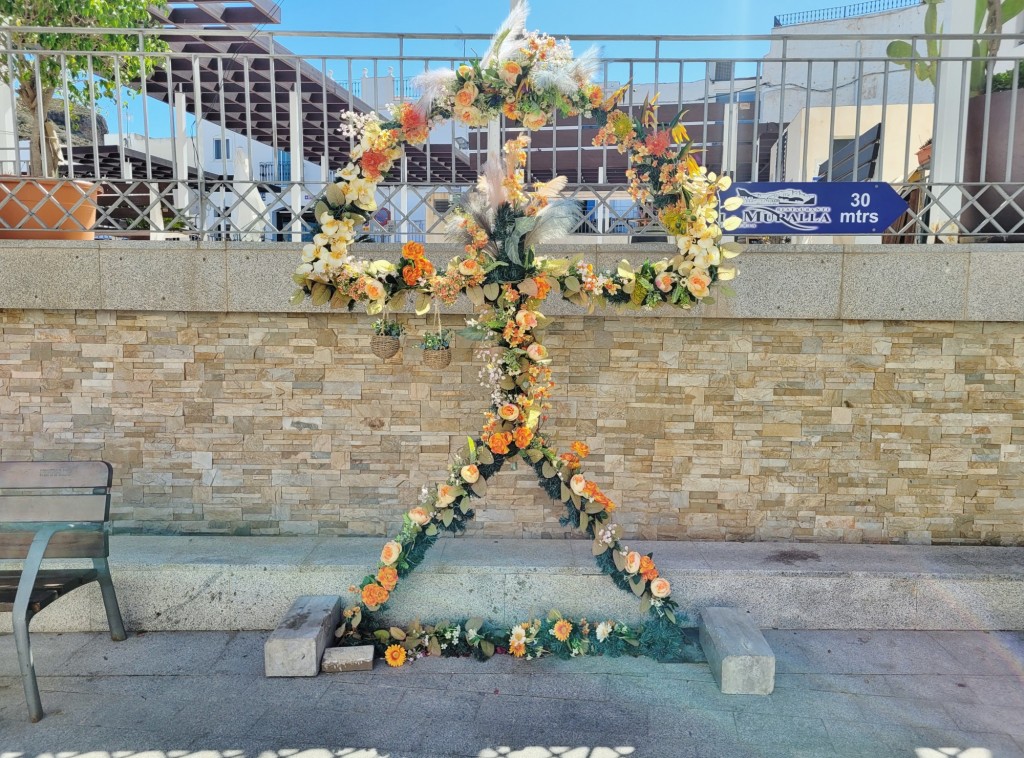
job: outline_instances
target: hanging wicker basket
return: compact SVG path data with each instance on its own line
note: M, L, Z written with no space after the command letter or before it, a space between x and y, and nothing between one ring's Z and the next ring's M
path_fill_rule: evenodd
M388 359L394 356L400 350L400 342L399 337L383 335L373 335L371 338L371 350L373 354L382 359Z
M436 350L423 350L423 363L430 368L442 369L448 366L451 362L451 348L445 348Z

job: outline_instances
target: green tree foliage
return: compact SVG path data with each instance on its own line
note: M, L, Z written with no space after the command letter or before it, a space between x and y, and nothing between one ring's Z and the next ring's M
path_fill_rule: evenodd
M163 1L135 0L0 0L0 21L7 27L15 53L10 58L10 65L0 66L0 77L17 88L19 109L30 114L48 113L57 94L91 107L92 91L97 98L113 96L118 78L123 85L138 79L144 70L148 73L162 63L160 57L143 55L167 51L167 45L157 37L127 33L105 33L101 30L146 28L155 25L149 8L163 6ZM45 134L53 140L56 131L50 123L42 124L31 118L32 175L38 175L42 172L41 156ZM60 27L73 27L83 31L72 33L57 31ZM48 161L48 174L55 175L55 161ZM106 55L102 53L122 53L126 55Z

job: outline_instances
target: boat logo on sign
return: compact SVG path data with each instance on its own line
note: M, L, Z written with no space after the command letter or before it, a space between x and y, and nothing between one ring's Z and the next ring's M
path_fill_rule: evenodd
M743 199L742 214L744 227L753 230L762 225L769 224L781 224L794 231L813 232L821 225L831 223L832 207L825 205L819 205L817 194L808 193L796 188L786 188L769 191L755 191L739 186L736 190L738 196Z

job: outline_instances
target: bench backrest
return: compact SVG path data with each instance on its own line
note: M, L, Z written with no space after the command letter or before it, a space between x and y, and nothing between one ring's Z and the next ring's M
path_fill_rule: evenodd
M0 462L0 522L105 522L109 520L110 495L112 483L112 466L104 461L78 462ZM107 532L64 532L54 535L45 554L49 558L84 558L105 557L109 554ZM31 531L0 531L0 558L24 558L35 533Z

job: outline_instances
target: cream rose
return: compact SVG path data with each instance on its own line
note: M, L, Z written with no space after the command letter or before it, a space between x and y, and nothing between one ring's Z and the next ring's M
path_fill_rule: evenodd
M459 274L469 277L476 276L484 272L479 263L474 259L469 259L460 263L458 267Z
M706 297L709 293L709 289L711 282L710 276L701 270L693 270L687 278L687 288L695 297L700 298Z
M418 506L411 509L408 513L411 520L418 525L422 526L428 523L431 518L430 514L422 507Z
M456 104L463 107L468 107L473 104L478 94L478 91L475 85L467 82L459 91L456 95L455 100Z
M510 86L515 84L518 78L522 73L522 68L516 61L506 61L501 66L499 73L502 80Z
M476 483L480 477L480 473L478 467L474 464L469 464L462 467L460 471L460 475L464 481L470 484Z
M650 590L653 597L658 598L664 598L669 596L671 589L669 581L663 578L659 577L651 581Z
M635 574L639 571L641 560L641 555L635 551L630 551L627 555L625 569L628 574Z
M446 507L454 502L456 498L455 489L451 484L439 484L437 492L437 504L442 507Z
M584 476L580 474L575 474L570 480L570 487L573 492L578 495L582 495L587 482Z
M396 541L389 541L384 546L381 553L381 562L387 565L391 565L395 563L402 551L402 545Z
M544 346L538 343L532 343L527 349L527 354L530 359L536 362L547 360L548 356L548 352Z
M656 277L654 281L655 287L662 292L666 293L672 290L673 286L673 278L671 274L667 272L663 272Z
M498 413L501 418L506 421L514 421L519 418L520 412L518 406L508 403L499 408Z
M383 285L378 280L370 278L364 278L365 285L364 287L367 297L371 300L379 300L385 297L386 291Z
M518 326L523 329L532 329L536 327L538 323L537 315L533 311L524 310L517 313L515 319Z
M528 113L523 115L522 123L525 128L531 131L535 131L544 127L547 121L546 115L541 113Z

